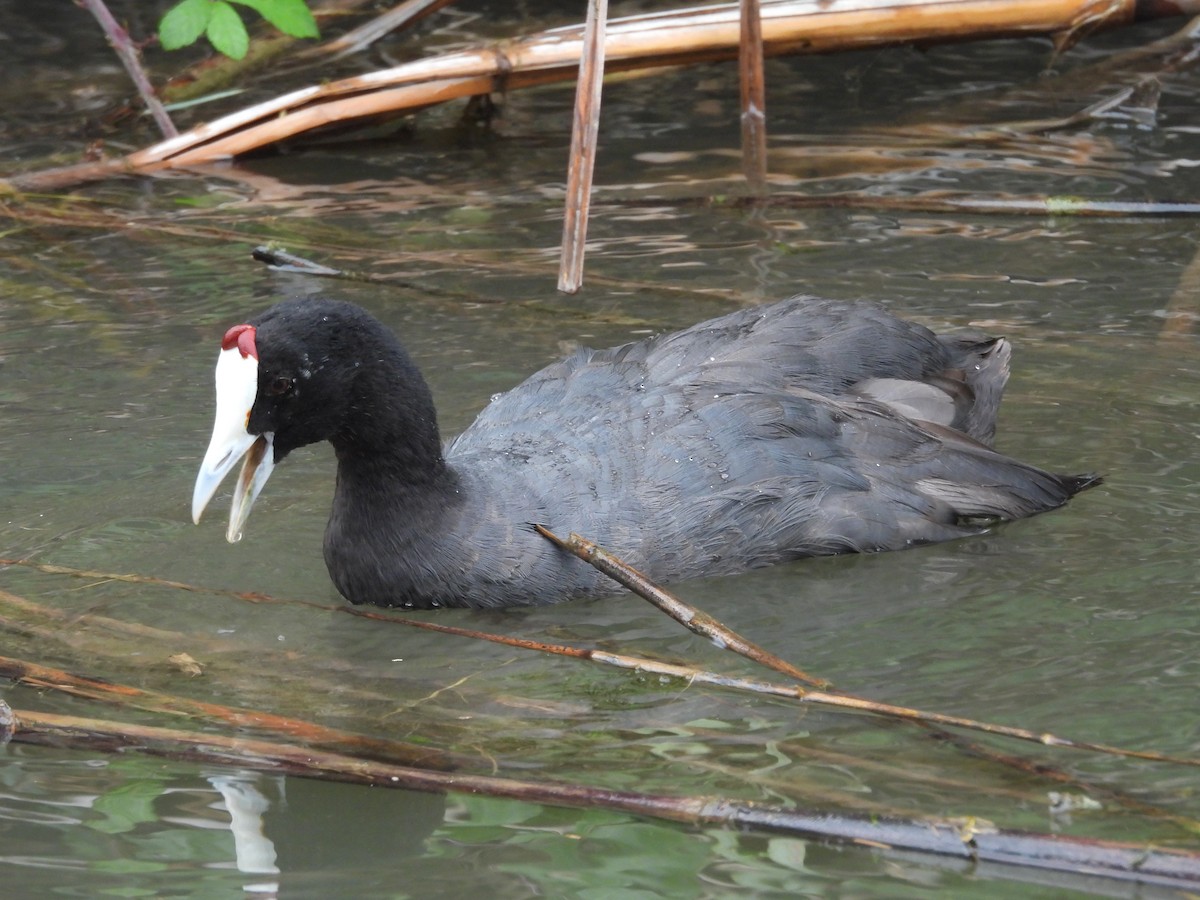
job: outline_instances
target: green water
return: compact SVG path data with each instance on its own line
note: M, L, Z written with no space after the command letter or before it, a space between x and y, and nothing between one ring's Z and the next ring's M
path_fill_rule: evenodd
M447 436L464 427L486 401L577 343L606 346L798 291L873 299L938 328L974 325L1009 336L1017 350L997 445L1006 452L1058 471L1102 471L1107 481L1061 511L965 541L894 554L809 561L739 577L678 585L681 595L768 649L865 697L1117 745L1200 756L1197 692L1200 382L1192 220L1033 218L713 205L688 199L729 195L738 185L737 83L732 68L711 66L613 86L606 93L586 289L574 299L553 292L571 92L513 94L493 134L459 128L451 111L433 111L392 142L336 145L168 178L116 181L81 189L90 204L138 226L93 228L6 221L0 254L0 556L339 604L319 554L335 466L327 446L295 452L274 475L237 546L225 543L221 495L200 528L189 522L190 489L211 428L211 369L223 329L288 293L321 290L362 303L398 330L431 381ZM0 570L0 588L69 617L55 625L3 610L0 653L157 690L295 716L345 729L468 752L501 775L684 796L708 795L868 815L983 817L1003 827L1196 848L1196 770L992 741L989 746L1056 767L1076 781L1069 786L965 754L910 727L296 606L273 606L147 584L64 577L15 566ZM0 751L0 871L5 896L235 896L278 883L287 897L495 897L922 896L1134 895L1135 888L644 819L453 794L441 797L323 783L141 756L12 745ZM815 193L861 188L883 197L943 189L1135 200L1197 199L1196 74L1168 74L1154 130L1116 121L994 144L902 139L884 131L897 123L1009 122L1071 113L1097 97L1038 82L1048 43L1006 43L770 62L771 167L779 189ZM632 595L602 601L505 612L457 611L417 614L428 621L767 676L687 633ZM269 272L248 259L262 241L379 278L376 283L320 281ZM0 696L14 707L179 727L187 723L2 684ZM1165 32L1144 28L1087 42L1056 65L1065 71ZM266 817L257 863L230 825L237 799ZM18 161L46 151L28 113L0 140ZM1053 816L1049 791L1090 792L1102 808ZM98 615L171 633L138 640L96 624ZM205 668L191 678L166 660L183 651Z

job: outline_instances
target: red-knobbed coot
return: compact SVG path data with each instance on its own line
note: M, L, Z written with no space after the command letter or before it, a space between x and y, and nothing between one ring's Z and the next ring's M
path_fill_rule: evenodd
M337 485L323 550L332 581L350 602L392 606L501 606L545 603L614 591L610 580L538 535L532 525L586 535L659 581L730 573L804 556L897 549L974 534L996 520L1014 519L1056 508L1097 478L1054 475L990 450L1011 350L1005 340L939 335L870 305L801 297L741 310L681 331L602 351L580 350L494 399L466 431L443 448L429 387L397 338L368 312L347 302L311 298L281 303L226 333L217 363L217 421L192 497L195 521L238 458L247 457L234 495L227 538L237 541L252 505L274 465L299 446L328 439L337 453Z

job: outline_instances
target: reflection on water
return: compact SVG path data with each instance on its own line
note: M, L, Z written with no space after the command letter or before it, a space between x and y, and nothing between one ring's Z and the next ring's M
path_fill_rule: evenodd
M259 777L252 775L229 774L211 776L207 779L220 794L230 818L230 830L233 836L236 867L239 872L250 875L277 876L281 870L276 864L279 855L274 841L264 833L263 815L272 804L256 785ZM274 893L278 891L278 880L271 879L243 885L243 889L250 892Z
M88 872L92 897L112 894L132 874L158 873L164 890L188 889L193 896L227 896L233 891L276 896L281 886L317 896L347 873L393 873L403 860L422 853L426 839L442 824L447 803L442 796L404 791L378 791L234 770L190 775L140 761L113 762L70 755L50 764L43 754L28 757L19 747L5 766L0 791L0 865L10 869L5 882L22 884L22 890L9 896L46 896L56 892L64 871ZM353 797L354 816L344 815L344 797ZM57 846L67 851L60 855L46 852Z

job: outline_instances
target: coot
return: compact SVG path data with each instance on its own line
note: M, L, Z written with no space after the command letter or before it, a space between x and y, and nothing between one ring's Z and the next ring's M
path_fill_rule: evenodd
M680 331L601 351L580 350L492 400L468 429L443 448L428 385L396 337L369 313L349 303L315 297L283 302L225 333L217 365L217 422L193 492L193 519L198 520L222 478L245 455L226 537L237 542L252 504L275 465L297 447L328 439L338 459L336 492L324 542L326 564L337 589L353 603L418 607L540 604L615 591L611 581L534 532L535 522L563 535L574 530L598 542L658 581L731 573L805 556L898 549L975 534L992 523L1053 510L1097 478L1051 474L990 449L1011 352L1006 340L940 335L870 305L798 296L772 305L743 309Z

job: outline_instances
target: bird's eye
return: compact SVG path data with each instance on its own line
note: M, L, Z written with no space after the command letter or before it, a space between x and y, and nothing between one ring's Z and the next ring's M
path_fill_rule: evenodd
M293 387L293 379L283 376L278 376L272 380L268 386L268 393L273 396L282 396L290 392Z

